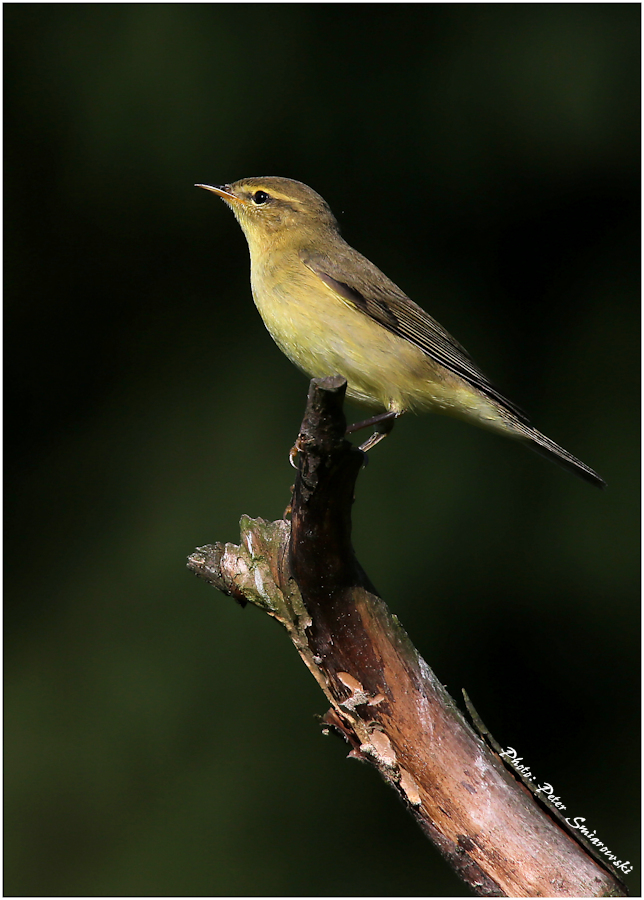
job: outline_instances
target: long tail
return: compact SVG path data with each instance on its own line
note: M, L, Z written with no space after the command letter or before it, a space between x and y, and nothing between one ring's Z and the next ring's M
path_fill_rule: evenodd
M592 484L601 488L606 487L606 483L596 472L553 441L532 427L515 422L515 429L530 442L528 446L539 454L548 458Z

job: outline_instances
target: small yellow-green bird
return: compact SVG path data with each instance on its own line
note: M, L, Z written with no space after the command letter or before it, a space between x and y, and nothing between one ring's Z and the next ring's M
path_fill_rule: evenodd
M522 441L593 484L604 487L605 483L593 470L531 426L522 411L502 395L477 366L462 346L374 265L342 239L337 221L324 199L306 184L282 177L257 177L219 186L195 185L216 193L231 208L247 239L251 261L251 284L254 301L271 336L289 359L311 378L339 374L347 380L347 396L381 414L349 428L350 432L369 425L377 429L361 448L370 449L392 429L394 421L406 411L432 411L453 415Z

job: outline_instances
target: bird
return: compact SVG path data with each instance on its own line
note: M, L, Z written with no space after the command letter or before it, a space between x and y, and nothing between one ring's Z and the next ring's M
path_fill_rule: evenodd
M287 357L310 377L343 376L347 382L347 397L378 414L347 428L347 434L368 426L375 431L359 448L368 452L391 431L396 420L406 412L433 412L451 415L520 441L594 485L604 487L605 481L591 468L533 427L522 410L499 391L460 343L369 260L344 241L337 221L326 201L308 185L282 176L245 178L223 185L196 184L220 197L233 212L247 240L251 263L251 286L254 302L271 336Z

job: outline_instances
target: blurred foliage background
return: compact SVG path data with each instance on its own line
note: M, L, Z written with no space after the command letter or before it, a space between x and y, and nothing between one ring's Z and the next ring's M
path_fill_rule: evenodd
M406 418L376 451L358 483L354 539L360 561L458 703L464 686L498 742L515 747L533 771L618 856L634 864L630 890L639 890L639 244L640 10L638 4L426 5L15 4L5 6L5 893L29 895L279 894L292 895L460 895L464 889L372 770L345 759L347 747L319 732L324 700L278 626L252 608L243 610L185 572L185 558L198 544L237 540L240 514L279 518L294 478L287 459L304 407L308 383L275 348L251 303L245 238L223 203L192 185L273 173L305 181L327 198L348 239L450 330L543 431L598 470L610 485L603 494L509 441L443 417Z

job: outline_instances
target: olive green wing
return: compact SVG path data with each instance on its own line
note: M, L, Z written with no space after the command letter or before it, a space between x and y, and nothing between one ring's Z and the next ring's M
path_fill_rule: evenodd
M299 251L302 262L345 302L374 320L394 334L414 344L433 360L460 377L527 424L527 418L522 410L500 393L479 368L464 348L438 323L408 297L374 265L347 245L342 248L334 248L333 258L308 250Z

